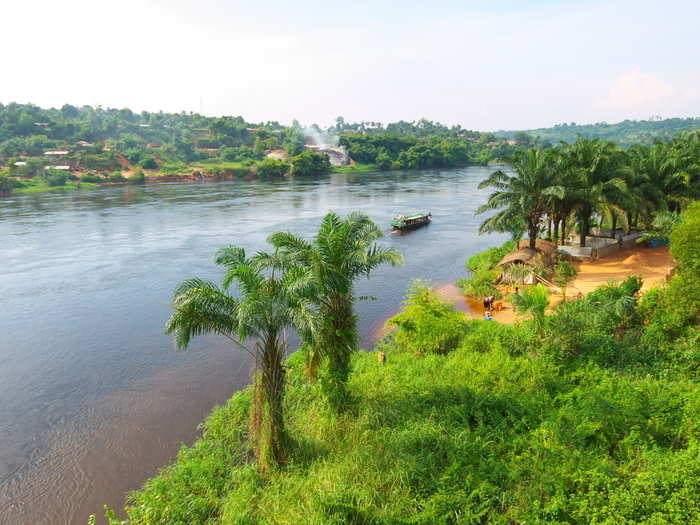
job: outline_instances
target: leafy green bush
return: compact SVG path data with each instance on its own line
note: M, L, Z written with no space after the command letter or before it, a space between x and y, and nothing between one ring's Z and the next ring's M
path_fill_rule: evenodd
M422 354L432 353L439 354L445 354L455 349L464 333L466 325L464 317L460 312L455 311L453 306L443 301L424 283L416 280L411 287L403 311L390 319L387 324L397 327L393 337L398 348L402 350Z
M239 162L247 160L253 161L259 158L262 155L257 155L254 151L246 147L241 146L237 147L230 147L222 148L218 155L223 161L230 162Z
M658 239L668 239L672 231L680 223L680 216L678 213L666 211L655 212L650 228L646 231L638 238L636 240L637 243L649 242Z
M518 314L531 314L537 330L540 335L544 335L545 312L549 304L548 295L548 290L543 285L538 283L534 286L525 288L520 294L513 294L512 301L514 306Z
M513 251L516 247L516 243L512 241L508 241L502 245L503 246L490 248L482 252L476 254L467 260L466 267L469 271L474 272L481 270L491 270L502 260L504 256Z
M175 160L170 160L165 162L160 166L160 170L163 174L170 175L176 175L188 172L189 168L187 164L181 161Z
M146 169L156 169L158 168L158 164L154 158L150 156L146 157L144 157L139 163L139 167Z
M287 163L276 159L268 158L257 165L257 174L259 177L264 179L277 178L284 176L290 169L290 165Z
M391 169L393 163L391 158L389 154L384 150L379 153L376 157L375 164L377 169L384 171Z
M12 189L19 188L24 185L18 180L12 177L10 177L7 171L0 171L0 194L5 193L10 193Z
M676 226L671 235L671 253L675 260L685 271L691 272L700 277L700 202L695 202L682 213L681 218L681 222Z
M47 169L42 176L42 178L48 186L53 187L64 186L68 181L71 177L69 173L61 170Z
M553 280L562 290L562 294L565 301L566 297L566 290L568 283L574 279L578 273L574 266L567 260L562 258L559 258L554 269L555 273Z
M515 247L516 243L512 241L508 241L501 246L490 248L474 255L467 260L466 267L472 274L470 278L461 278L457 283L466 295L479 299L489 296L493 296L498 300L502 295L495 285L497 279L501 273L500 269L496 269L496 264L501 261L504 256L512 251Z
M485 297L490 296L500 299L502 295L496 286L495 282L501 272L497 270L491 270L481 269L473 272L471 278L463 278L458 280L457 284L465 295L478 299Z
M636 294L642 284L638 277L631 277L621 283L610 283L590 293L583 299L560 303L555 309L556 315L547 317L545 323L545 337L541 344L540 351L553 357L559 362L568 362L577 358L596 362L602 366L618 366L647 361L648 357L645 347L636 341L628 341L622 336L629 331L636 338L641 322L636 307Z
M328 156L324 154L307 150L299 154L290 158L290 174L303 176L310 175L315 175L327 173L330 171L330 162Z
M97 183L102 182L105 180L100 176L95 174L85 173L81 175L80 176L80 180L81 182L92 183Z

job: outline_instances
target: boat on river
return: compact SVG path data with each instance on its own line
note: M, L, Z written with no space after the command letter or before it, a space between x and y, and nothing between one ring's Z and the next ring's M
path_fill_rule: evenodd
M432 216L430 212L426 213L415 213L411 215L397 215L391 222L392 227L396 230L401 230L401 231L414 229L428 224L432 221Z

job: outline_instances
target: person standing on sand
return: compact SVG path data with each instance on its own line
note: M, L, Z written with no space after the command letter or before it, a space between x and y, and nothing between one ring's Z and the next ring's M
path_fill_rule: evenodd
M483 304L484 310L489 310L489 297L485 297L483 300Z

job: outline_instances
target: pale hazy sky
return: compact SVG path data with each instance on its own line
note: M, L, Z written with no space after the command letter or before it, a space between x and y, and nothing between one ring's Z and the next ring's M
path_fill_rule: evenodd
M362 1L110 0L0 0L0 102L31 102L43 106L99 104L105 107L129 107L135 110L200 111L208 115L242 115L248 120L330 124L340 114L350 121L389 121L425 118L481 130L533 128L563 122L613 122L629 118L700 116L700 0L590 0Z

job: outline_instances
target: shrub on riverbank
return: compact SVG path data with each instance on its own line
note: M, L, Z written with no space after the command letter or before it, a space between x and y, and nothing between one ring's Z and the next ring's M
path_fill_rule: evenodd
M469 278L458 279L457 284L462 290L464 294L477 299L490 296L500 299L501 293L495 284L500 272L496 268L496 264L501 261L504 256L512 251L515 247L515 242L511 241L507 241L502 246L490 248L471 257L466 264L466 268L472 273Z
M453 306L440 300L437 294L430 289L425 283L415 282L410 289L403 311L390 319L387 324L397 327L393 340L396 347L402 351L414 353L418 355L431 353L440 354L446 354L455 349L464 335L466 328L466 322L462 314L454 310Z

